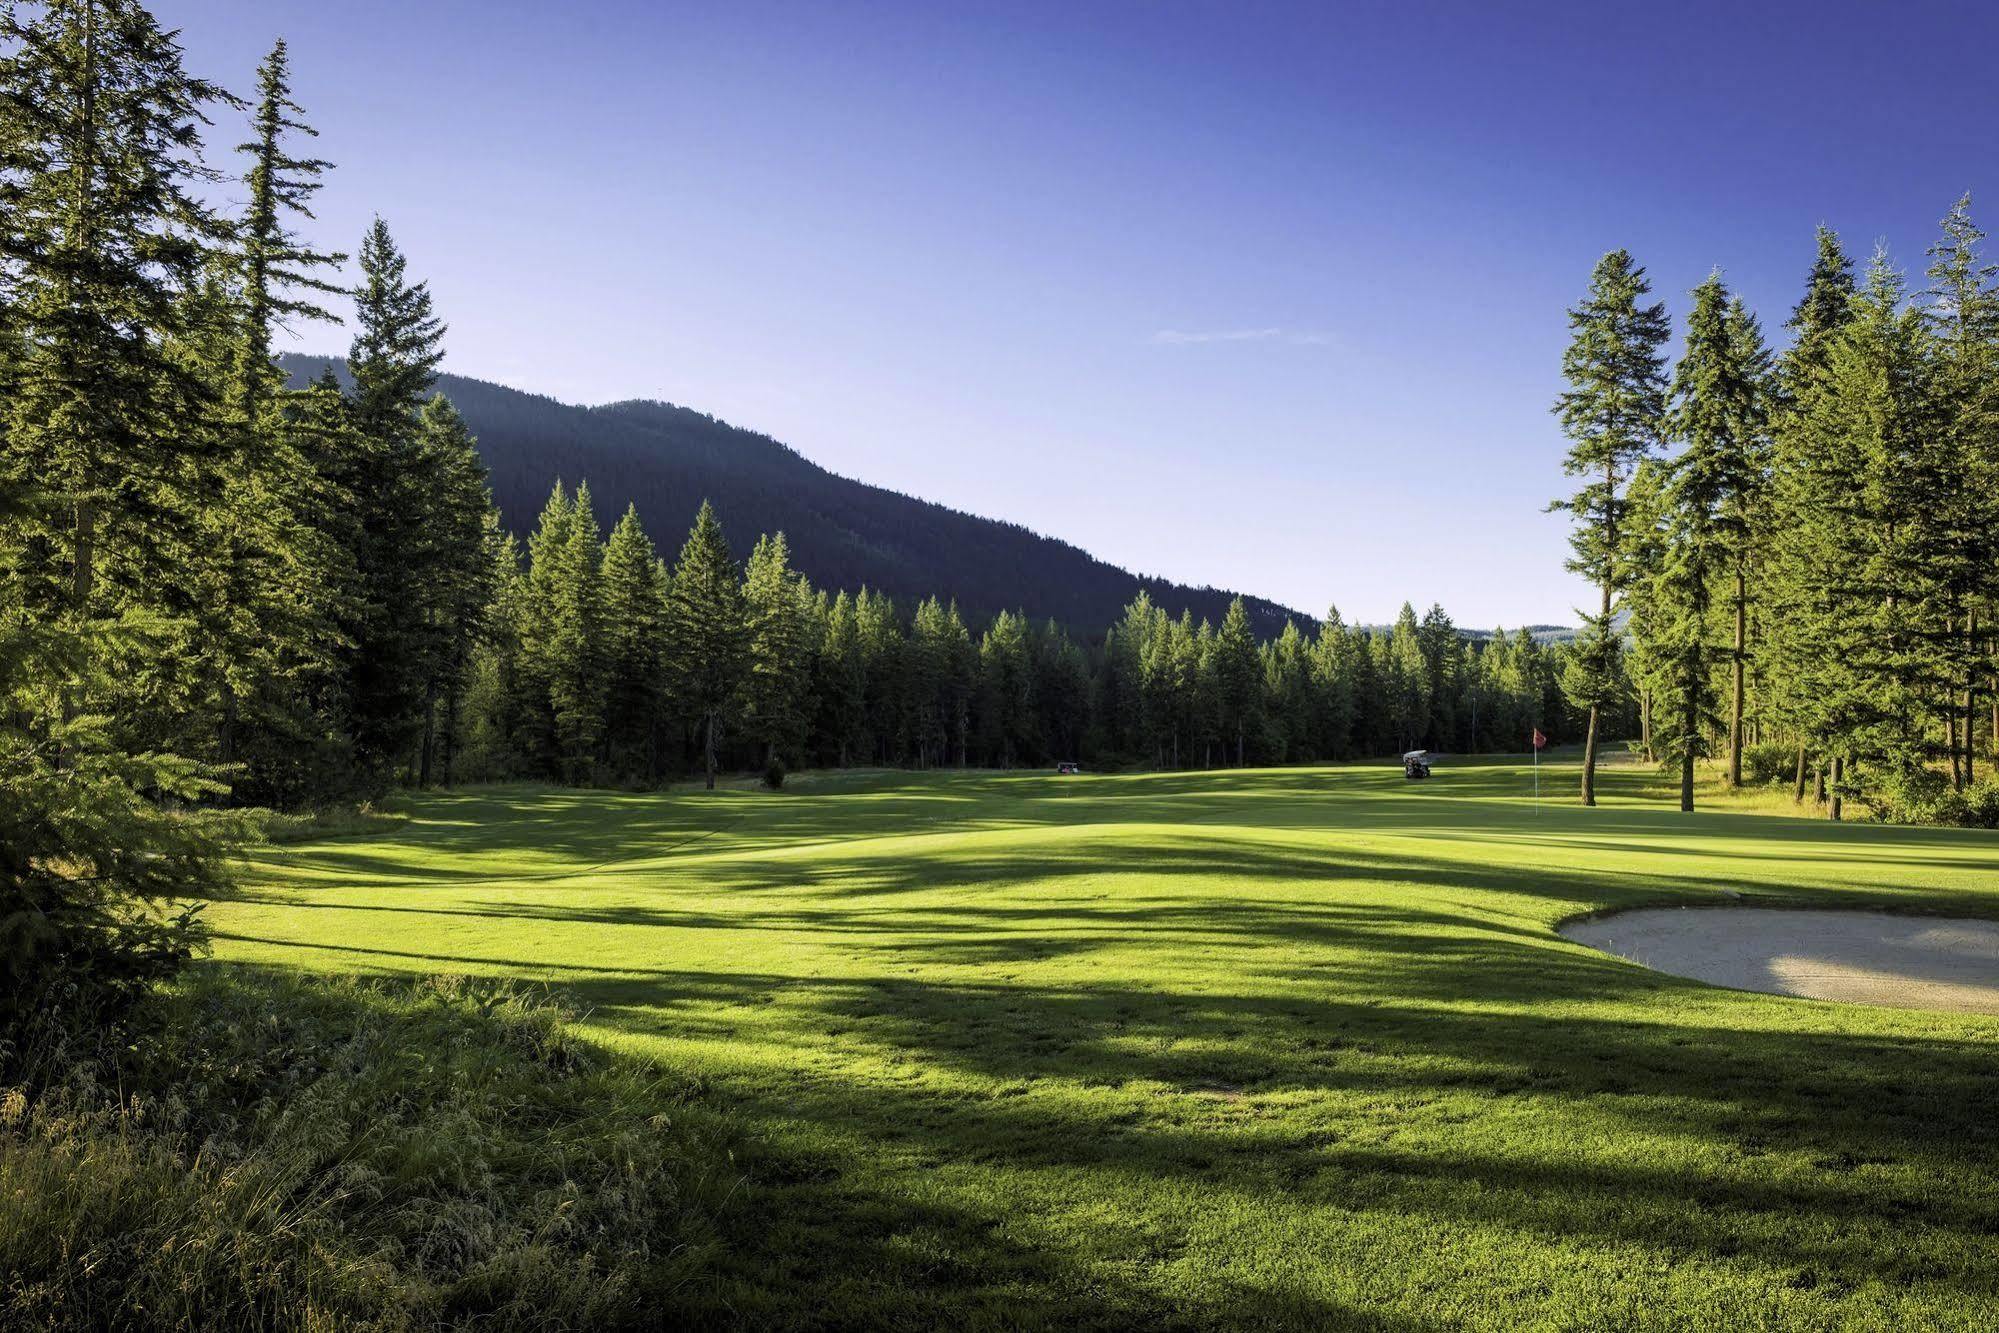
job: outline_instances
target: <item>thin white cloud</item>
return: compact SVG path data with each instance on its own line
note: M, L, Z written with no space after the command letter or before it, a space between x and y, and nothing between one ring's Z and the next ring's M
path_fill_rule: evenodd
M1155 332L1149 340L1153 345L1181 346L1217 343L1272 342L1294 345L1325 345L1331 342L1330 335L1318 332L1289 330L1277 327L1197 331L1166 329Z

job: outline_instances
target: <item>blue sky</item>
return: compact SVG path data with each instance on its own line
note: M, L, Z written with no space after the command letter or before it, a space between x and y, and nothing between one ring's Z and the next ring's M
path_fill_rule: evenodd
M847 4L290 0L156 0L201 72L244 94L272 37L291 42L297 92L337 168L321 198L317 236L351 251L371 213L385 216L450 323L448 369L580 402L662 397L771 433L833 470L1063 537L1123 566L1375 622L1436 599L1464 625L1568 622L1583 592L1562 570L1564 521L1541 510L1562 485L1551 403L1569 306L1606 248L1631 248L1677 316L1689 288L1717 265L1779 334L1824 220L1862 256L1880 239L1914 272L1946 207L1967 189L1999 223L1999 7L1988 4ZM311 329L298 350L340 350L344 332Z

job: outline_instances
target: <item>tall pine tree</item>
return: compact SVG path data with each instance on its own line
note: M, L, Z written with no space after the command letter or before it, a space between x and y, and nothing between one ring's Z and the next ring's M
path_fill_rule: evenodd
M353 379L351 420L357 452L341 476L352 493L356 528L356 586L347 602L352 732L359 781L364 790L381 790L412 757L423 725L423 703L429 683L425 654L425 591L418 578L429 476L418 438L418 414L435 380L444 328L435 315L426 283L409 281L406 261L379 217L365 235L359 254L362 281L355 293L357 326L347 362Z
M720 734L740 712L748 650L747 616L739 574L712 506L704 500L673 571L666 615L666 664L671 693L678 707L700 729L707 789L714 790Z
M1599 588L1599 606L1585 621L1562 685L1572 703L1589 714L1581 782L1582 804L1595 804L1595 766L1605 710L1614 703L1624 674L1619 663L1621 636L1616 621L1616 600L1629 581L1624 559L1625 488L1636 465L1657 448L1663 432L1666 383L1663 350L1669 329L1663 305L1643 301L1650 291L1643 269L1622 249L1607 254L1595 267L1586 299L1568 313L1572 339L1562 361L1567 386L1554 407L1571 447L1564 461L1565 474L1583 480L1577 491L1550 506L1573 515L1570 568Z

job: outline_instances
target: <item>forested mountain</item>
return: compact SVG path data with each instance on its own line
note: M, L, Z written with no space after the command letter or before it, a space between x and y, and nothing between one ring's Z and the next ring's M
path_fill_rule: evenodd
M1115 620L1142 589L1160 606L1220 623L1234 594L1133 575L1063 541L834 474L770 437L683 407L645 400L583 407L448 373L436 385L457 407L478 440L505 524L524 537L556 481L588 482L605 529L633 502L650 531L684 532L704 497L722 514L731 547L747 551L761 532L784 532L796 566L821 587L881 590L901 600L954 599L969 618L981 624L1005 609L1094 633ZM1312 618L1264 599L1246 597L1252 625L1260 638L1275 635L1289 618L1311 625ZM345 366L336 358L288 355L280 361L301 387L330 366L347 382Z

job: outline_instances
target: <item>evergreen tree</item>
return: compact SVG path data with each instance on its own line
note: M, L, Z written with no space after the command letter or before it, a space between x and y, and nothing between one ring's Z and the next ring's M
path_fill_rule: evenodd
M1042 739L1058 759L1080 759L1089 722L1090 670L1084 652L1052 618L1044 624L1034 641L1034 670L1031 688L1039 716ZM976 657L970 663L976 670Z
M980 643L980 688L982 729L986 750L1002 767L1010 768L1032 756L1036 748L1032 714L1032 675L1025 619L1011 612L1001 612L994 620Z
M761 537L747 562L744 593L748 630L748 660L744 699L745 724L751 738L760 744L766 764L783 759L795 760L803 746L806 721L805 691L809 683L809 661L806 649L807 623L802 615L784 534Z
M1919 439L1926 491L1912 520L1923 545L1917 555L1925 567L1933 599L1920 629L1937 662L1937 708L1945 717L1945 742L1953 782L1960 790L1970 778L1974 760L1978 686L1991 678L1995 666L1990 634L1999 586L1999 288L1994 285L1999 266L1986 262L1979 250L1983 235L1971 220L1968 196L1959 200L1944 220L1942 238L1930 248L1929 289L1924 313L1926 372L1934 424Z
M1394 748L1401 753L1420 747L1430 728L1431 697L1422 631L1411 604L1405 602L1399 611L1397 621L1386 638L1387 674L1394 727Z
M364 238L359 257L362 281L355 294L358 328L347 359L353 382L351 418L356 455L343 470L357 519L356 586L347 604L351 693L350 716L359 779L365 790L381 790L411 755L423 724L423 703L429 681L425 658L425 591L418 579L426 491L433 479L424 472L416 416L434 383L444 329L434 314L426 283L408 281L406 261L379 217Z
M1345 630L1337 606L1330 606L1312 649L1312 672L1318 711L1315 748L1319 757L1335 760L1349 759L1354 752L1352 739L1357 687L1353 637Z
M249 160L244 180L249 199L228 262L228 312L215 326L220 343L200 357L226 398L231 464L222 472L220 497L207 506L195 577L203 579L201 657L215 699L217 755L226 763L243 758L248 791L258 799L293 799L327 785L311 753L323 740L314 697L338 665L342 597L352 588L353 555L331 538L319 519L339 502L310 460L318 438L301 429L271 355L274 332L295 322L331 320L317 296L341 290L320 272L343 261L345 256L318 252L299 241L291 220L307 217L327 162L292 155L290 139L314 134L290 94L288 49L279 40L259 69L251 139L237 148Z
M707 789L714 789L720 733L740 711L749 635L741 581L713 507L704 500L673 571L667 604L665 653L670 695L684 715L695 721L701 731Z
M51 682L63 682L74 697L103 697L112 683L96 679L112 661L147 649L136 623L37 621L11 615L0 619L0 973L7 981L0 989L0 1077L11 1075L8 1058L35 1036L35 1020L61 1014L77 1032L91 1031L110 1044L111 1026L150 985L169 976L191 957L205 937L191 900L212 897L226 884L225 849L244 832L215 813L173 807L209 801L227 790L196 762L171 755L131 751L115 737L111 718L90 711L65 718L52 706ZM12 605L20 590L19 548L0 548L0 596ZM0 497L0 516L17 519L21 491Z
M423 735L417 778L422 786L431 782L440 731L443 743L442 772L445 785L453 783L459 719L473 648L484 627L487 608L495 592L493 546L498 534L498 516L493 506L487 471L464 419L446 397L437 394L421 409L415 443L416 473L424 482L412 499L424 507L412 555L423 600L420 609L418 659L423 681Z
M1190 757L1193 742L1200 729L1202 659L1198 633L1191 612L1183 610L1180 619L1171 625L1172 763L1177 769Z
M1654 682L1659 666L1654 649L1660 641L1661 610L1657 601L1658 580L1666 557L1667 468L1659 459L1646 459L1635 469L1628 489L1622 538L1629 581L1625 597L1626 631L1631 641L1624 665L1637 687L1641 749L1646 760L1657 761L1653 720Z
M1741 786L1745 727L1745 705L1751 656L1750 625L1762 574L1765 516L1773 449L1769 433L1773 367L1757 321L1738 297L1729 302L1724 318L1728 359L1726 364L1727 420L1717 460L1721 493L1715 517L1715 533L1732 626L1729 650L1730 700L1726 780L1731 787Z
M1569 387L1559 396L1555 410L1570 444L1563 470L1584 482L1574 493L1550 506L1574 516L1570 568L1590 580L1601 592L1597 613L1587 616L1562 685L1571 701L1590 716L1585 742L1581 797L1586 806L1595 802L1595 769L1602 714L1616 699L1621 638L1615 620L1616 600L1630 580L1623 561L1624 490L1636 465L1659 446L1665 410L1664 344L1669 332L1663 305L1642 303L1650 290L1642 268L1622 249L1608 253L1596 266L1586 299L1568 313L1573 339L1563 358L1563 373Z
M1439 604L1433 604L1423 617L1414 635L1422 658L1424 691L1427 697L1428 716L1422 742L1431 748L1448 749L1452 747L1458 731L1457 700L1462 690L1460 675L1462 639L1450 617Z
M1746 449L1744 403L1751 397L1753 369L1744 360L1747 344L1731 316L1729 295L1716 273L1695 289L1685 351L1675 371L1670 429L1684 447L1669 465L1664 495L1665 541L1651 600L1659 619L1656 634L1656 689L1667 705L1666 750L1679 765L1682 810L1693 810L1695 763L1706 750L1706 730L1714 721L1714 666L1725 655L1714 642L1713 586L1731 566L1731 543L1739 538L1732 514L1742 512Z
M1264 697L1267 705L1268 735L1267 747L1280 762L1299 762L1312 756L1312 728L1316 712L1307 642L1295 623L1288 620L1277 638L1264 646Z
M133 0L79 0L22 14L10 5L0 15L0 167L0 251L8 265L10 324L20 352L13 368L0 479L11 494L36 496L35 506L12 513L6 538L23 552L15 574L23 611L76 626L123 608L157 606L190 546L190 528L220 459L200 456L223 438L208 428L217 411L212 380L169 355L168 341L188 335L201 307L187 301L223 228L198 197L218 177L200 161L200 128L223 91L184 72L178 41ZM71 688L70 711L83 705L80 680Z
M1851 320L1855 288L1851 262L1834 233L1821 225L1816 236L1816 254L1804 293L1787 322L1794 339L1778 363L1770 503L1764 507L1768 641L1764 655L1773 684L1775 714L1798 739L1794 796L1802 800L1808 754L1814 741L1827 739L1821 726L1823 698L1811 683L1825 668L1815 657L1827 649L1820 637L1827 586L1815 558L1826 551L1809 534L1827 519L1820 506L1831 497L1824 489L1823 459L1814 453L1820 441L1807 410L1816 402L1830 364L1832 346Z
M600 589L602 660L605 682L605 729L614 770L658 780L662 763L666 604L670 577L639 520L635 506L628 506L606 545L601 566Z
M1238 597L1233 600L1217 636L1215 648L1215 678L1222 736L1234 749L1236 766L1246 763L1246 742L1252 724L1260 715L1261 672L1258 653L1243 600Z
M521 667L538 753L547 772L569 783L585 781L600 755L604 739L605 690L603 612L600 587L602 547L587 485L580 485L573 499L565 496L559 481L528 544L529 562L522 602Z
M374 218L358 252L363 283L355 292L357 331L348 356L358 428L377 440L390 441L407 431L421 405L430 392L443 357L442 343L445 327L435 313L427 282L410 282L406 260L381 217Z
M834 597L827 611L814 678L818 707L818 731L825 745L821 753L842 768L865 742L866 687L859 627L853 600L844 590Z
M198 763L132 740L133 721L106 706L132 697L129 670L156 660L176 575L190 548L227 445L209 375L175 356L207 309L196 298L208 252L221 230L197 196L214 175L201 165L199 128L221 91L185 73L175 37L129 0L83 0L28 11L0 6L0 301L0 661L0 973L0 1032L27 1037L30 1023L60 1007L102 1036L119 1011L189 956L201 935L188 899L220 889L229 827L175 805L213 800L225 790Z
M904 638L891 598L863 587L854 604L863 690L863 747L868 764L894 762L903 689Z
M303 110L292 100L288 47L280 38L258 70L258 97L252 117L253 138L237 149L251 160L244 179L249 203L240 228L242 318L234 372L235 406L240 419L255 429L282 385L282 376L272 360L273 332L291 320L326 321L334 318L315 297L340 292L339 286L318 273L345 262L346 255L315 251L293 232L287 215L312 219L310 204L330 163L314 158L294 157L286 141L290 135L316 137L317 132L302 120Z

